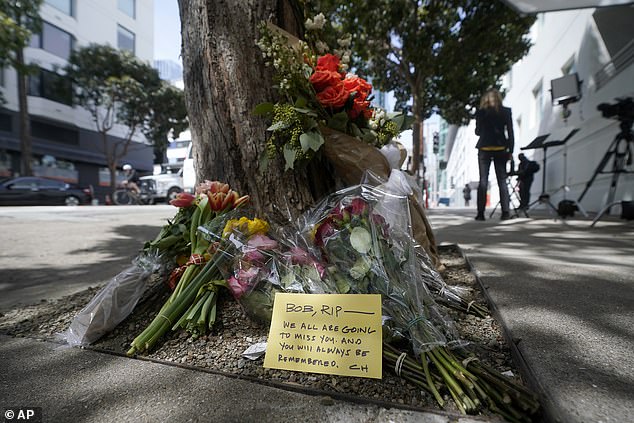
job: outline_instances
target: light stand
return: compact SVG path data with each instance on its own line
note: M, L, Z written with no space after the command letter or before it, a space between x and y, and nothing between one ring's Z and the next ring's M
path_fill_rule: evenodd
M528 209L532 209L534 206L543 204L548 206L557 213L557 209L550 200L550 195L546 193L546 188L547 150L550 146L560 145L561 141L554 141L550 143L543 142L551 135L547 134L545 135L539 136L533 140L530 144L525 147L522 147L521 150L526 150L530 149L543 148L543 152L542 183L542 190L537 200L536 200L529 204Z
M581 83L576 72L551 81L551 90L552 102L563 107L562 114L564 125L567 126L567 121L571 114L571 112L568 107L571 103L578 102L581 98ZM581 205L576 201L567 199L566 196L569 189L567 185L567 148L566 141L572 137L579 129L575 129L563 138L563 162L564 167L563 178L563 183L561 187L553 193L563 190L563 199L558 204L557 211L559 216L563 218L574 216L574 211L579 211L587 218L587 214Z

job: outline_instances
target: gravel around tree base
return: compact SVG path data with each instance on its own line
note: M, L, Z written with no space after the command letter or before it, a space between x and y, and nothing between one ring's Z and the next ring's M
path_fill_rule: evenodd
M219 296L217 321L212 332L195 340L185 331L169 333L159 344L158 348L143 356L151 359L254 379L269 383L281 384L297 389L306 389L333 396L340 394L364 400L385 402L398 406L428 409L439 409L438 405L431 395L395 375L392 369L384 367L382 380L296 372L263 368L263 357L253 361L242 357L242 353L252 344L267 341L268 329L249 320L240 307L227 292ZM74 317L91 299L101 287L94 287L56 301L43 301L37 304L12 310L0 316L0 333L11 336L60 341L59 334L65 331ZM512 361L510 350L494 317L479 318L454 310L446 310L453 319L462 339L470 343L468 348L482 361L500 372L511 372L514 379L519 382L519 374ZM162 278L157 277L132 314L112 331L92 346L98 350L124 354L129 349L131 341L150 323L168 296L167 289L163 287ZM442 263L447 267L443 275L446 284L464 287L468 293L469 300L488 307L475 277L457 246L441 246L439 250ZM448 394L445 411L458 412Z

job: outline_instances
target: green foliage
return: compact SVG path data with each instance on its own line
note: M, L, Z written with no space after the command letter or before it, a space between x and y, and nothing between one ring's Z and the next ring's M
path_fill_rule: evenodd
M500 77L529 50L530 44L525 36L534 18L520 16L499 1L477 0L415 1L397 0L354 0L343 2L332 0L313 0L307 3L308 14L322 12L342 30L353 35L353 65L359 74L371 76L373 85L386 92L393 91L402 106L413 100L414 113L425 119L437 110L449 123L459 123L467 121L480 96L486 89L496 85Z
M186 111L183 92L160 79L157 71L128 52L119 50L107 45L92 44L86 47L73 51L64 72L74 85L73 104L87 109L91 114L99 132L106 133L117 123L126 125L130 130L128 137L128 142L138 129L152 142L166 145L168 133L172 130L177 134L187 128Z
M171 133L175 139L180 133L188 128L187 112L184 95L183 91L163 81L159 89L151 95L151 113L146 125L142 129L143 134L152 142L155 147L155 151L165 152L167 148L168 142L167 134Z
M40 32L41 26L41 20L39 14L39 10L43 0L0 0L0 66L9 66L13 67L17 66L15 52L22 49L28 45L32 34Z
M32 34L40 32L41 26L41 20L39 14L39 10L43 0L0 0L0 68L11 67L20 73L25 75L33 71L33 68L21 62L17 53L22 50L29 44ZM4 99L0 91L0 104L4 103Z
M78 105L88 110L93 117L99 132L108 132L116 122L126 124L134 131L148 121L151 111L151 94L161 88L161 81L156 70L135 58L131 53L118 50L106 45L92 44L86 47L73 51L64 70L65 74L72 82L75 89L73 93L73 104Z

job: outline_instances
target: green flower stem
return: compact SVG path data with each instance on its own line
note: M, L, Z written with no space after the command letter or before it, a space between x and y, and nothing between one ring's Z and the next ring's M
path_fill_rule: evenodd
M489 386L493 385L500 389L502 389L504 393L517 403L521 409L530 413L535 413L539 408L539 404L535 395L529 392L523 387L510 380L505 380L499 379L504 376L499 376L494 372L489 372L475 367L473 371L481 375L482 379L488 381L487 385ZM506 403L510 401L504 401L504 397L500 395L499 401Z
M218 279L219 275L218 265L225 257L225 253L220 251L214 255L213 260L208 261L200 272L193 279L187 286L183 288L179 295L171 301L166 303L150 325L132 342L132 346L126 354L132 355L137 352L150 350L161 337L177 322L193 303L200 289L203 285L211 280Z
M199 272L201 267L197 265L189 265L185 270L181 276L174 291L168 299L168 303L172 302L177 298L178 298L182 291Z
M477 380L477 377L460 364L460 360L455 357L451 352L445 348L439 348L438 353L444 357L456 370L473 380Z
M454 390L467 410L468 411L473 408L473 404L469 399L460 386L456 381L447 371L442 365L432 352L427 352L426 355L434 364L436 368L439 372L450 389Z
M425 376L428 384L432 390L432 393L441 407L444 407L444 401L433 383L429 369L427 361L427 353L423 353L421 356L421 360L423 367Z
M448 390L460 412L463 414L467 414L467 411L464 404L463 404L461 400L457 394L452 388L448 386Z
M206 328L206 322L209 321L210 313L212 306L216 301L216 293L215 289L211 289L207 291L205 300L201 311L201 315L196 323L201 327Z
M403 362L403 368L401 371L401 376L405 379L421 387L430 393L434 393L430 387L424 380L425 375L423 373L422 368L416 369L416 366L412 366L411 364L413 361L408 356ZM396 354L391 351L384 349L383 352L383 356L385 360L390 366L394 366L399 358L400 354ZM412 370L413 367L416 370Z

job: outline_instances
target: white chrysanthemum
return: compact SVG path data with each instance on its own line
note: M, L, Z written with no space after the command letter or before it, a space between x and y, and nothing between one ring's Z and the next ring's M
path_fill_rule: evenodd
M321 30L324 26L326 22L325 18L323 14L324 13L321 13L316 16L315 16L314 20L309 18L305 20L305 28L310 31Z
M324 42L320 40L318 41L317 41L315 46L319 54L323 54L327 52L328 52L329 48L327 44Z
M351 35L347 35L347 36L341 38L337 40L338 45L345 48L345 47L349 47L351 44Z
M317 29L322 29L324 26L326 22L325 15L324 17L323 13L319 13L319 14L315 16L314 20L314 24L319 28Z

